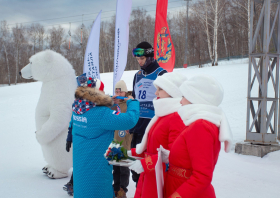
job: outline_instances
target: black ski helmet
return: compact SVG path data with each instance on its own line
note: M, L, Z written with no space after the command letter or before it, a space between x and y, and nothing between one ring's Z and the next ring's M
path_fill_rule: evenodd
M145 41L144 41L140 43L135 47L137 48L148 49L153 48L151 44ZM154 53L150 53L150 54L144 56L147 57L154 57Z

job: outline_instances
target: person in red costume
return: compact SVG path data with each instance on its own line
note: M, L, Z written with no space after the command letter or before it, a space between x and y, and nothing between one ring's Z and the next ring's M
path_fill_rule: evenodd
M143 157L143 159L132 162L129 168L140 174L141 172L134 198L157 198L157 191L155 170L155 166L157 162L158 156L157 148L161 145L166 149L170 149L173 143L185 126L177 112L181 106L180 102L181 98L179 87L187 78L179 73L171 72L173 73L166 73L158 77L153 83L157 90L155 94L158 97L153 100L155 115L152 119L147 127L141 143L136 145L136 147L127 153L130 155L139 157ZM163 171L165 175L165 164L163 164Z
M231 147L232 137L231 131L226 117L222 110L219 106L223 99L223 88L215 79L209 76L201 76L192 77L190 80L184 82L180 87L180 90L183 96L181 102L182 106L178 111L178 112L184 123L187 126L176 140L174 141L173 146L170 151L166 150L161 151L163 162L168 163L169 161L169 169L166 176L164 186L164 198L215 198L215 192L211 183L214 169L217 162L221 146L221 142L225 142L225 151L229 152Z

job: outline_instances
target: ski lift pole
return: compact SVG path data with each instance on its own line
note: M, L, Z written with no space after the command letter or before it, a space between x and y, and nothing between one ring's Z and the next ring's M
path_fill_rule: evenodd
M70 23L70 27L68 33L70 37L69 40L69 51L70 49L71 45L70 47L71 43L71 21Z
M82 43L83 33L83 25L84 27L83 20L83 16L82 14L82 19L81 32L81 43L80 43L82 47Z
M82 52L82 61L84 64L84 49L82 45L83 31L83 25L84 27L83 20L83 13L82 15L82 19L81 32L81 43L80 43L82 50L81 48Z
M186 33L185 42L185 54L184 63L186 64L182 65L185 67L183 68L187 68L187 64L188 58L187 60L188 54L188 17L189 5L189 1L192 1L190 0L185 0L183 1L187 1L187 19L186 24L185 35Z

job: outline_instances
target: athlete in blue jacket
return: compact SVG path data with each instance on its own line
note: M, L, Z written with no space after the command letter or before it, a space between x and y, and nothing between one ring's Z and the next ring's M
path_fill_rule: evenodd
M133 49L133 54L136 58L141 69L135 74L133 82L133 87L132 96L140 102L140 117L135 127L130 130L130 133L133 133L133 136L131 144L131 148L136 148L137 144L141 143L145 130L151 119L155 114L152 100L157 96L155 94L156 90L155 85L154 87L153 82L157 77L162 75L168 72L160 67L156 60L154 58L154 51L151 45L147 42L142 42L137 45L135 49ZM132 179L137 185L140 174L135 173L137 172L132 171Z

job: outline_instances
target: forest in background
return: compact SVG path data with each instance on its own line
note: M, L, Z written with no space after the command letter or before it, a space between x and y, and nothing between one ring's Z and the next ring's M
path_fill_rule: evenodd
M218 66L218 59L224 57L248 55L248 49L249 20L248 3L251 0L200 0L189 5L188 30L188 47L185 44L187 17L186 7L182 7L181 11L172 12L168 12L168 23L172 39L176 54L176 60L175 67L182 67L184 64L186 46L188 51L188 65L198 65L201 67L207 62L212 62L212 66ZM29 58L36 53L46 49L50 49L62 54L73 66L77 75L82 74L84 54L91 26L81 25L71 32L71 47L69 50L69 41L70 37L67 29L60 26L54 26L50 28L45 27L39 23L34 23L29 25L18 24L10 29L7 21L1 21L0 28L0 84L13 84L32 81L21 78L18 74L21 69L29 63ZM139 42L146 41L153 45L154 33L155 17L148 14L147 10L142 8L132 9L130 20L129 33L129 43L128 56L126 70L135 70L139 69L139 65L131 53ZM114 58L115 15L109 20L101 22L99 57L100 73L109 72L113 72ZM81 27L82 29L82 43L81 40Z

